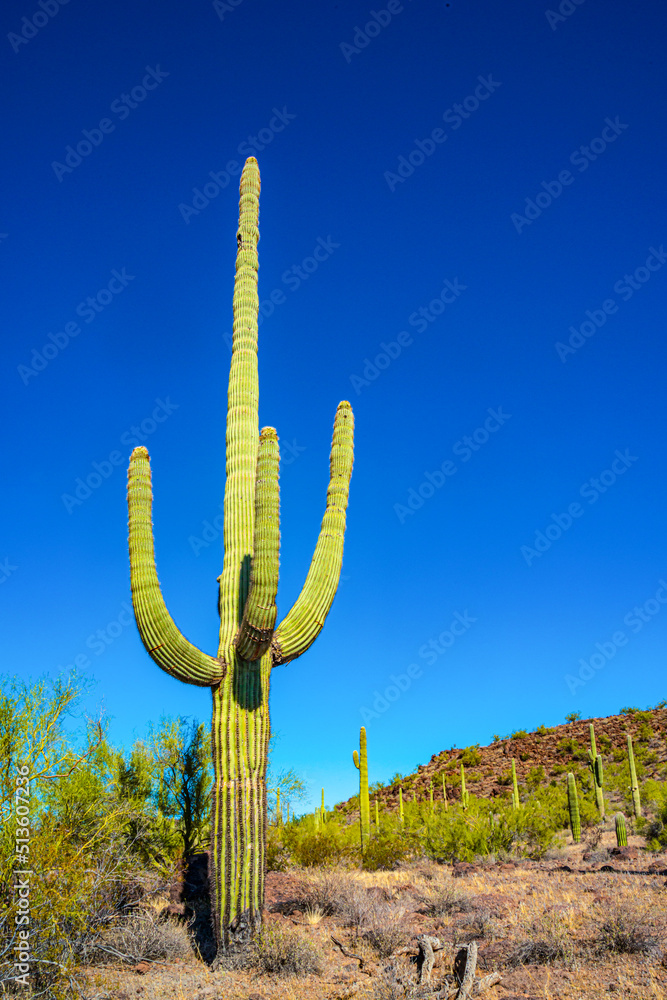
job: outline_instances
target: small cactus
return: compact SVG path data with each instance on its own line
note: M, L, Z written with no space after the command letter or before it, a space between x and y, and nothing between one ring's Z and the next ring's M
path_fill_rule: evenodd
M361 846L363 850L370 837L370 811L368 781L367 742L365 726L360 728L360 751L353 751L353 761L359 772L360 789L359 794Z
M280 796L280 787L276 791L276 825L281 827L282 823L281 801Z
M569 808L570 826L574 843L579 843L581 838L581 828L579 808L577 791L575 779L573 773L568 773L567 778L568 808Z
M375 818L376 834L379 830L379 813L378 800L376 799L374 804L375 806Z
M432 782L429 789L430 807L430 815L434 815L434 796L433 785Z
M448 802L447 795L445 778L445 774L443 772L442 779L443 793L443 797L444 809L447 810L448 808Z
M632 737L628 733L627 740L629 765L631 784L631 791L634 814L637 819L642 816L640 794L636 771L634 756L633 752Z
M321 793L321 819L323 825L326 818L326 813L324 799L324 788L322 788Z
M617 844L618 847L624 847L628 845L625 817L623 813L619 812L615 815L615 825Z
M512 794L512 799L513 809L518 809L520 805L520 799L514 758L512 758L511 766L512 768L512 783L513 787Z
M605 808L603 790L603 763L601 755L597 753L594 726L590 723L589 728L591 746L588 752L589 764L593 777L597 809L602 820L605 815Z
M404 819L403 798L402 787L399 787L399 820L402 825L404 823Z
M461 764L461 802L463 810L467 810L469 803L469 794L466 788L465 777L465 771L464 766L465 765Z

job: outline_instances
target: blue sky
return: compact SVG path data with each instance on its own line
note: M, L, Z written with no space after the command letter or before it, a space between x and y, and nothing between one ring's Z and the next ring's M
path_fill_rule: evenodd
M291 607L305 576L324 507L332 420L339 399L352 401L357 427L343 581L322 635L306 656L274 672L271 696L277 767L294 767L330 805L354 792L358 776L351 759L362 721L367 723L371 781L410 770L444 748L490 742L492 734L560 722L574 709L589 717L666 697L667 587L664 331L666 286L664 8L652 0L635 8L592 0L554 5L405 1L371 7L360 2L274 4L253 0L87 5L78 0L7 0L2 11L5 153L0 246L4 327L1 599L5 671L29 678L78 665L95 686L84 707L110 715L112 739L128 744L164 713L210 718L209 694L164 676L145 653L130 616L124 471L134 443L146 443L152 457L157 566L170 613L190 640L214 653L217 641L216 580L223 562L218 516L223 496L225 410L240 165L256 154L262 175L260 219L260 423L276 426L283 446L280 613Z

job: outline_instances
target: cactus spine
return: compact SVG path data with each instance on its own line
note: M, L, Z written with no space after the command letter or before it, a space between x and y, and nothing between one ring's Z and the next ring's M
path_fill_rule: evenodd
M263 902L267 816L266 774L269 733L269 684L272 667L289 662L306 651L318 636L333 600L340 576L349 482L353 455L353 417L349 402L340 403L335 417L326 508L314 554L301 594L282 622L276 627L276 597L279 562L279 449L276 431L268 426L259 433L257 343L258 320L257 255L260 178L256 158L249 157L240 180L240 206L233 302L233 341L228 390L226 441L226 483L224 501L224 561L219 583L220 634L217 655L204 654L184 637L169 615L161 593L154 561L151 477L147 448L135 447L130 460L128 492L132 600L140 636L151 657L166 672L184 682L212 689L212 753L214 766L212 852L209 872L218 952L246 942L260 925Z
M400 823L404 824L404 817L403 800L402 787L399 787L399 819Z
M589 766L593 776L597 809L602 820L605 816L605 808L603 790L603 763L601 755L597 753L596 743L594 729L594 725L590 723L589 728L591 745L588 752L589 762Z
M512 772L512 786L513 784L512 799L513 809L519 809L520 803L519 792L514 758L512 758L511 766Z
M632 738L630 734L627 734L628 757L631 783L631 791L634 814L637 819L642 816L640 794L636 771L633 749Z
M461 772L461 802L463 810L467 810L469 803L469 794L466 789L464 765L462 763L460 768Z
M360 789L359 793L361 846L363 851L370 837L370 811L368 781L367 742L365 726L360 728L360 747L359 752L353 750L353 761L359 772Z
M618 812L615 816L615 827L617 843L618 848L627 846L627 831L624 813Z
M575 779L573 773L568 773L567 778L567 782L568 804L571 830L574 842L579 844L581 837L581 828L577 789Z

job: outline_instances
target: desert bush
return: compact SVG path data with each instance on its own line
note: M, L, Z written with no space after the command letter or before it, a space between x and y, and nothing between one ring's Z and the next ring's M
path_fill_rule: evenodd
M156 912L150 909L142 909L115 921L86 945L86 958L92 964L105 964L123 961L134 964L142 960L160 960L173 961L177 959L192 957L193 949L190 936L185 926L168 921L161 920Z
M364 932L363 936L381 959L389 958L396 950L406 944L408 935L401 925L400 920L403 915L404 911L391 906L387 906L375 912L372 925Z
M455 912L465 913L474 910L474 904L470 896L463 893L451 884L438 882L430 886L427 891L420 895L420 902L425 913L430 916L443 917Z
M257 967L261 972L275 974L279 976L294 976L319 975L323 968L323 957L320 948L313 942L295 930L274 924L263 928L254 943L254 960Z
M358 863L360 856L359 829L357 824L343 825L337 817L332 817L325 822L320 830L315 828L314 816L307 816L300 821L292 823L283 828L282 839L283 846L293 863L303 867L335 867L345 863Z
M459 755L459 762L466 766L474 767L482 761L479 745L475 745L464 749Z
M618 904L611 908L607 907L598 924L598 932L596 938L596 949L599 954L609 953L622 954L642 954L656 957L661 953L660 936L658 929L649 915Z
M366 846L363 857L363 867L368 871L385 870L391 870L397 867L399 863L411 859L419 850L417 839L414 834L408 832L388 831L372 837Z

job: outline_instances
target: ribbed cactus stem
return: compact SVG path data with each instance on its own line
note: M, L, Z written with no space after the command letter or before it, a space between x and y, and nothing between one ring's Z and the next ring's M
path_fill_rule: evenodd
M512 799L513 809L518 809L520 805L520 799L514 758L513 757L511 762L512 776L512 784L513 788L512 795Z
M581 828L579 808L577 789L574 775L568 772L567 780L568 805L571 831L574 842L579 844L581 837Z
M130 459L128 490L130 571L134 611L141 639L150 656L163 670L184 682L212 688L212 750L215 778L212 794L212 846L209 873L214 928L219 953L245 943L260 925L263 903L267 817L266 776L269 735L269 685L272 668L304 653L319 634L334 597L340 576L349 486L353 459L353 413L347 400L339 404L335 415L325 510L311 565L300 595L282 623L276 627L276 593L279 565L279 453L277 432L269 426L258 432L258 260L260 175L256 158L248 157L241 174L233 305L233 338L227 397L226 470L223 523L224 560L219 582L220 629L217 656L204 653L187 640L172 621L163 599L156 571L152 525L152 495L149 456L145 447L135 448ZM186 455L183 474L189 475Z
M376 799L374 803L375 811L375 820L376 834L379 830L379 811L378 800Z
M463 810L467 810L469 803L469 794L467 790L466 790L465 773L464 765L462 763L460 767L461 775L461 802Z
M324 787L321 790L321 816L322 824L324 824L326 819L326 815L324 795Z
M627 833L625 817L622 812L618 812L615 816L615 828L617 843L617 847L624 847L628 845L627 837Z
M430 815L434 815L434 795L433 784L431 784L429 788L430 810Z
M601 755L597 753L594 726L591 722L589 726L590 742L591 746L588 752L589 764L593 778L596 800L596 804L600 817L603 819L605 815L605 809L603 789L603 763Z
M637 819L642 816L640 793L635 764L633 749L632 738L630 734L627 734L627 740L629 767L631 786L630 787L633 805L634 814Z
M370 810L368 780L367 741L365 726L360 728L360 747L359 752L353 750L353 761L359 772L360 789L359 793L361 846L363 852L370 836Z
M281 827L282 823L281 801L280 792L280 787L276 791L276 825Z
M403 796L402 787L399 787L399 820L402 825L404 822Z
M448 808L448 802L446 786L445 774L443 773L442 777L442 781L443 799L444 809L447 810Z

